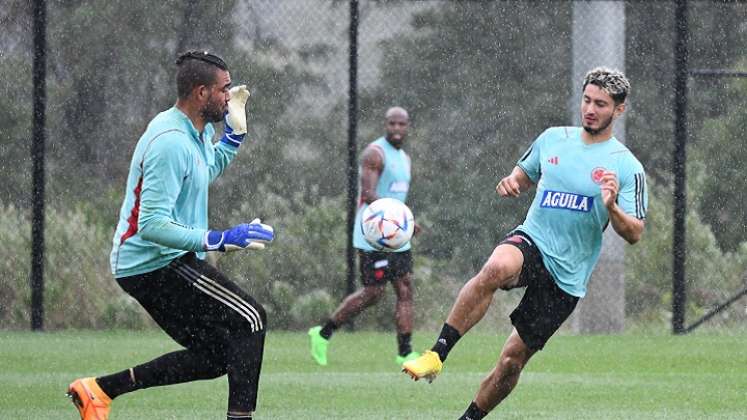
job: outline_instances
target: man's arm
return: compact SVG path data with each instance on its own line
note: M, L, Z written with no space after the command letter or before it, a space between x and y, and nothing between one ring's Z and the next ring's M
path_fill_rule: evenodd
M184 174L187 170L187 160L180 146L184 145L184 141L165 138L162 142L156 143L144 161L140 212L138 219L138 227L143 239L166 247L198 252L203 251L219 251L224 252L245 249L262 249L274 239L274 229L257 219L249 223L243 223L226 230L206 230L180 224L172 218L173 209L182 186Z
M529 189L534 184L522 168L517 166L512 170L511 174L503 178L496 187L496 190L501 197L518 197L520 193Z
M200 251L204 249L203 240L206 230L183 225L173 220L172 216L174 207L182 185L183 179L187 171L188 162L187 153L184 149L184 142L182 137L166 137L153 142L146 154L142 166L143 174L138 221L138 229L143 239L171 248L192 251Z
M247 132L246 112L245 107L250 94L245 85L239 85L230 89L230 97L224 119L224 131L223 135L215 148L215 162L210 168L210 182L212 182L221 175L230 162L234 159L240 146L243 142Z
M645 224L643 220L634 217L625 213L617 204L613 203L612 208L608 207L609 220L614 230L630 244L634 244L640 240L644 229Z
M371 203L379 198L376 191L377 185L381 174L383 170L383 158L382 153L376 146L368 146L363 151L361 159L361 200L367 204Z
M607 172L602 176L601 183L602 198L607 209L610 222L615 231L630 244L634 244L640 240L644 229L645 224L644 220L635 217L626 213L617 203L619 186L616 173L611 172Z

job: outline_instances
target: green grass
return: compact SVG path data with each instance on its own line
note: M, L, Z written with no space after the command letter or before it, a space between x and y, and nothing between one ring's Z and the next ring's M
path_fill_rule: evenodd
M744 335L623 336L561 336L555 338L529 363L514 393L487 418L511 419L747 419L747 353ZM505 336L468 334L451 354L443 373L433 384L411 382L394 364L396 339L392 333L338 333L330 345L330 365L324 369L313 364L307 352L307 336L303 333L272 332L268 337L256 419L457 419L467 406L484 374L492 368ZM75 419L78 415L63 394L69 381L77 377L108 373L126 368L178 347L160 332L84 332L46 333L0 332L0 419ZM115 401L111 419L220 419L224 418L227 388L225 377L209 381L145 390L122 396ZM416 348L428 347L436 333L420 332L416 334Z

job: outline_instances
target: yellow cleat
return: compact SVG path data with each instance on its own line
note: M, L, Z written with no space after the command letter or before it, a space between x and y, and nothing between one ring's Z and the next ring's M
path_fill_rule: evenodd
M74 380L69 386L67 395L79 411L82 420L107 420L109 415L111 399L99 386L93 377Z
M434 351L428 350L416 359L408 361L402 364L402 371L411 376L413 380L426 379L430 384L441 371L443 367L443 364L438 354Z

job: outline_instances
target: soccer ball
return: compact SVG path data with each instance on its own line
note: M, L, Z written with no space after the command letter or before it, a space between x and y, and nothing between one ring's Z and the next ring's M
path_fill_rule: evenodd
M414 232L414 218L410 209L402 202L393 198L381 198L371 203L363 212L360 222L364 238L376 250L388 252L397 250L409 242Z

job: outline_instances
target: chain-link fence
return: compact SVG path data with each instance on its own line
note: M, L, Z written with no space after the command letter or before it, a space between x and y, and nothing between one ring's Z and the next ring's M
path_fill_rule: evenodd
M211 188L210 225L219 228L259 216L276 227L278 240L264 253L225 256L215 262L265 304L276 328L304 328L328 314L345 294L348 102L350 5L348 1L259 0L250 2L111 2L89 1L47 3L46 221L44 278L45 328L148 326L141 310L118 289L108 269L108 256L133 146L149 120L174 102L173 62L179 48L211 49L226 57L234 81L250 85L249 139L228 171ZM523 219L531 199L499 200L493 189L537 135L548 126L576 124L580 75L596 64L624 69L633 86L625 119L615 130L646 167L650 198L646 234L633 248L610 236L588 298L569 327L585 332L598 329L588 323L606 317L605 330L631 328L670 329L672 300L673 105L674 92L674 2L544 2L362 1L358 1L358 150L383 133L383 115L388 106L399 105L409 109L413 124L405 147L413 158L412 208L426 232L415 242L416 321L419 328L434 328L442 322L461 285L474 274L503 235ZM738 77L690 80L688 95L687 319L696 319L743 288L747 260L747 220L740 197L746 120L740 106L747 94L747 80ZM0 106L1 123L0 246L4 257L0 274L0 321L2 328L27 328L30 317L31 182L32 20L28 1L8 1L0 11L4 34L0 41L0 71L5 102ZM747 10L745 3L690 2L688 25L690 68L746 70ZM482 328L508 330L507 315L522 292L499 294ZM730 331L747 319L744 300L739 300L705 324ZM393 298L391 292L383 303L359 318L362 327L387 327L392 324Z

